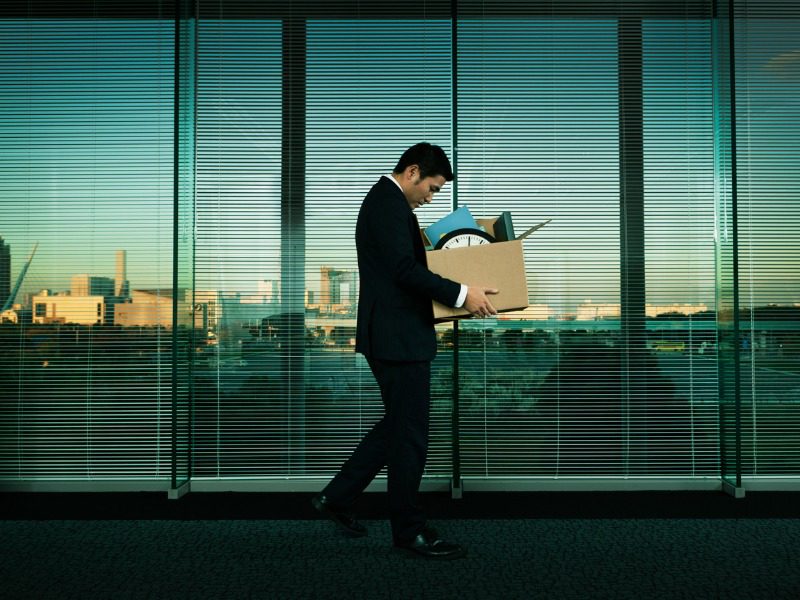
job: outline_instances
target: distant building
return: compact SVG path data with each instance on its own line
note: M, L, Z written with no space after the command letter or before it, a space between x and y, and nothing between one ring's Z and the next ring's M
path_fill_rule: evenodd
M552 308L545 304L533 304L522 310L502 313L497 315L497 320L548 320L554 318L555 312Z
M155 289L153 290L131 290L130 301L116 304L114 308L114 325L125 326L153 327L159 326L171 329L173 322L173 293L171 289ZM180 325L191 325L192 316L189 305L183 301L179 301L178 312L178 320ZM183 291L179 290L179 297Z
M119 298L127 298L129 295L129 283L126 277L126 250L117 250L116 255L116 274L114 284L114 295Z
M243 304L270 304L280 302L280 281L276 280L262 280L257 282L257 290L256 294L252 294L242 295L240 302Z
M11 291L11 252L10 247L0 236L0 308L2 308L9 296Z
M102 296L109 298L115 296L115 285L114 280L108 277L94 276L86 274L72 275L70 290L72 296Z
M321 288L319 302L321 304L338 305L354 305L356 302L356 272L352 270L346 270L336 269L326 266L321 266Z
M44 294L33 295L32 302L32 320L33 324L68 323L89 325L104 324L107 318L106 305L106 297L99 295L68 296Z
M28 308L24 308L22 304L16 303L10 309L0 312L0 323L5 324L28 324L32 323L32 311Z
M672 313L677 314L689 315L702 312L707 312L708 308L705 304L691 305L686 304L652 305L648 304L646 307L646 315L649 317L655 317L659 315Z
M203 327L205 329L216 330L220 322L222 316L223 308L222 294L216 290L194 290L194 300L195 328ZM187 290L187 299L191 299L191 293Z
M621 312L620 304L612 303L603 303L595 304L589 300L578 306L577 309L575 320L580 321L589 321L607 319L619 319Z
M576 320L581 321L587 321L607 319L618 319L621 315L621 306L617 303L602 303L596 304L588 300L577 308ZM645 307L646 316L653 318L659 315L672 313L685 315L689 315L702 312L709 310L705 304L692 305L684 304L656 305L647 304Z
M306 289L305 296L305 309L322 315L349 314L354 310L357 302L357 271L337 269L326 266L321 266L321 288L318 295L312 291Z
M33 307L33 298L38 295L46 296L50 296L59 295L64 296L69 295L69 292L56 293L52 289L48 288L43 288L37 291L27 291L22 294L22 299L21 304L26 307Z

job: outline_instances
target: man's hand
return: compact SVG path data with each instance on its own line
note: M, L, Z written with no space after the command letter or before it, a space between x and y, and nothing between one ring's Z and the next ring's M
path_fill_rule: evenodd
M488 299L487 294L497 294L499 290L492 288L488 288L476 286L469 286L464 304L464 308L472 315L478 317L484 317L497 314L496 310Z

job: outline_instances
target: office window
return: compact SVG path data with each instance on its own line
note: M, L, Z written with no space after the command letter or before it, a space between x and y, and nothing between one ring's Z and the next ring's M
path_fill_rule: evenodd
M711 142L710 69L708 21L635 21L633 28L619 20L541 18L528 20L465 19L459 26L459 202L488 217L510 209L518 233L548 218L553 221L524 242L531 307L522 313L505 315L489 326L468 322L463 325L461 401L464 472L466 476L628 474L714 475L717 464L713 214L713 146ZM620 212L620 148L623 143L642 144L643 231L632 231ZM640 307L646 332L640 348L628 345L622 326L621 271L641 268L647 290ZM619 129L620 111L628 110L618 92L623 78L626 86L639 85L642 134ZM644 239L641 266L621 251L621 235ZM641 72L638 83L629 73Z
M553 221L524 241L530 307L522 313L509 313L488 324L476 320L462 324L460 361L461 378L462 467L465 476L581 473L587 471L622 472L619 395L614 388L614 356L619 350L619 203L617 49L616 20L540 19L493 20L474 18L458 23L459 206L467 205L474 214L489 217L511 210L516 234L549 218Z
M307 381L307 417L306 444L308 469L318 472L334 472L383 412L377 385L363 357L353 353L358 278L354 231L361 200L381 175L390 173L404 149L424 140L439 145L452 157L450 23L444 19L370 20L313 20L308 23L307 70L306 253L305 271L308 294L306 325L311 334L306 360L310 362ZM449 475L451 455L452 358L449 350L443 348L432 367L431 440L425 476ZM448 184L417 216L423 227L452 211L452 184ZM443 337L450 326L441 327L438 334Z
M738 186L739 267L741 336L740 341L742 416L743 470L745 475L765 476L796 475L800 470L800 315L800 207L796 193L800 187L800 99L800 74L797 41L800 37L800 9L793 3L768 2L757 3L736 2L738 18L735 23L736 103Z
M647 466L650 473L697 475L715 475L719 470L717 352L714 247L714 158L710 21L705 19L685 20L645 20L642 25L644 169L644 232L646 292L646 347L650 357L647 376L659 379L664 384L647 398L647 421L634 442L647 447Z
M15 323L0 324L2 403L0 407L0 477L4 482L53 479L161 479L170 473L169 413L172 321L159 320L157 306L181 299L172 289L172 225L174 21L151 19L38 19L0 20L0 103L3 125L0 131L0 234L9 248L11 289L24 273L14 300ZM35 323L28 312L33 304Z
M410 144L423 140L440 144L453 160L457 178L418 214L422 227L464 204L481 218L511 211L516 231L553 219L524 242L530 308L489 320L436 326L441 350L434 364L428 479L578 476L703 478L738 472L736 449L741 441L745 476L794 476L799 468L800 258L797 49L800 15L793 3L735 1L735 88L727 89L727 4L691 0L635 1L610 4L431 0L401 5L356 2L246 3L180 4L200 18L175 22L171 4L93 5L32 3L4 7L0 28L0 200L0 433L0 485L33 481L120 482L144 489L162 489L170 473L193 479L329 477L383 412L376 384L363 357L353 352L359 284L354 237L357 211L366 192ZM736 142L731 152L729 105L734 90Z
M195 283L195 321L203 340L194 354L194 477L207 478L285 474L289 468L289 407L282 397L285 375L280 359L282 301L281 296L281 21L254 19L223 19L217 14L199 20L197 34L197 117Z

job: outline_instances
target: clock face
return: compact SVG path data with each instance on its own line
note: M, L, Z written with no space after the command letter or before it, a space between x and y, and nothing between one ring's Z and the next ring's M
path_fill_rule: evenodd
M463 229L458 229L451 232L442 237L436 245L434 249L449 249L475 246L494 242L492 236L480 230L468 228Z

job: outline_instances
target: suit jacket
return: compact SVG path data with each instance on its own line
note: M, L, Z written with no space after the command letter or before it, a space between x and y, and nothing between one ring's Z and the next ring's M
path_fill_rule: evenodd
M429 271L418 222L403 193L394 182L383 176L372 188L362 203L357 222L355 239L357 250L360 281L356 344L356 351L367 356L385 360L404 361L432 360L437 352L431 299L453 307L461 290L460 284Z

